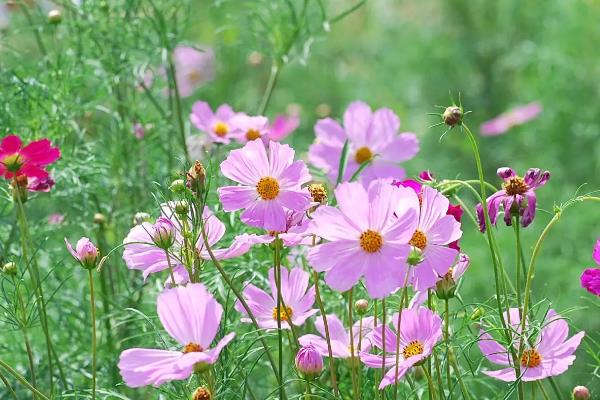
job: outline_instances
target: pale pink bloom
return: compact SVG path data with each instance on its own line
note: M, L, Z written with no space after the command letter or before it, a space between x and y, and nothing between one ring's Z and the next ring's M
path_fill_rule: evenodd
M94 268L96 264L99 253L97 247L86 237L81 237L78 241L74 250L71 245L65 237L64 241L68 250L71 254L83 267L87 269Z
M206 289L202 284L197 283L170 289L165 289L159 296L157 302L157 310L160 321L164 328L178 344L178 350L172 350L136 348L125 350L121 354L118 366L126 385L130 387L139 387L150 385L157 387L169 381L188 379L193 373L195 368L203 368L214 364L218 359L220 352L234 337L235 333L229 333L220 340L214 348L210 348L217 334L223 311L222 307Z
M294 161L294 150L288 145L272 142L267 150L262 140L254 140L249 142L241 149L237 149L230 152L226 160L221 163L221 171L224 176L241 184L237 186L227 186L217 189L224 210L228 212L244 209L241 215L241 220L248 225L271 231L281 232L285 230L287 225L286 211L304 211L310 203L310 196L307 190L300 187L312 179L304 162L300 161Z
M314 286L309 287L309 274L300 268L294 268L289 271L285 267L281 267L281 288L282 306L280 310L277 306L277 287L273 268L269 270L270 294L249 283L243 290L243 296L258 323L259 327L266 329L277 329L279 317L282 329L290 329L289 320L295 326L300 326L311 316L318 312L318 309L311 308L315 300L315 291ZM239 301L235 307L242 315L248 315ZM250 318L243 317L241 322L250 323Z
M223 104L218 107L214 113L207 102L199 101L194 103L190 117L191 121L196 128L208 134L213 142L227 144L235 137L234 132L234 128L232 124L232 119L236 114L228 104Z
M65 219L65 217L63 214L55 213L48 216L48 224L51 225L59 225L63 223Z
M269 134L268 136L269 140L280 141L284 139L292 133L296 129L297 129L300 123L300 118L296 115L277 115L274 119L272 123L269 128Z
M371 160L371 164L362 171L361 180L366 183L379 178L391 180L396 179L403 179L405 175L404 169L397 165L414 157L419 150L419 143L414 133L398 133L400 126L400 120L392 110L383 107L373 112L367 104L359 101L355 101L349 105L344 114L343 127L336 121L330 118L320 119L315 126L316 140L309 150L309 161L315 166L324 170L332 182L336 182L337 178L340 160L345 141L348 140L349 147L348 160L345 174L342 181L348 181L358 169L362 163Z
M27 178L27 190L30 192L49 192L55 184L54 179L49 175L44 178L39 178L35 177Z
M192 47L182 46L178 46L174 49L173 58L175 66L176 76L176 81L179 91L180 96L185 98L191 96L199 87L208 82L213 80L215 63L214 54L213 50L210 48L197 49Z
M547 314L539 335L533 340L534 346L527 345L520 360L521 366L521 374L520 379L525 382L538 380L564 373L574 361L576 357L574 354L585 334L583 330L567 340L569 327L566 321L553 310L549 310ZM489 333L482 331L478 344L481 351L490 362L506 367L500 370L492 371L482 371L487 375L503 381L511 382L516 380L515 371L507 348L493 339ZM520 321L518 308L511 308L510 313L512 326L518 326ZM518 351L519 338L513 333L513 342L515 342L515 350Z
M238 113L231 121L233 129L232 135L237 139L237 141L243 144L257 139L261 139L266 142L268 141L269 129L269 122L267 118L263 116L250 116L243 113Z
M480 132L482 136L491 136L500 135L506 132L510 129L515 126L521 125L536 118L542 111L542 105L538 102L533 102L526 105L516 107L490 120L483 123L480 128Z

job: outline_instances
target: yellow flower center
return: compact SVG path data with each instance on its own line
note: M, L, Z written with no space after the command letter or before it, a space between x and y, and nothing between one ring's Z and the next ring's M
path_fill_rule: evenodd
M367 230L362 233L359 240L361 248L368 253L373 253L378 251L383 245L383 237L378 232L371 230Z
M192 400L211 400L212 398L211 392L206 388L204 387L199 387L193 394Z
M255 129L249 129L246 133L246 139L249 141L255 140L261 137L261 135L259 131Z
M421 231L420 230L416 230L413 235L410 241L409 240L409 244L420 249L420 250L424 250L426 248L427 242L427 238L425 234Z
M213 128L214 132L217 136L222 137L226 136L229 131L229 126L225 123L221 121L218 121L214 126Z
M509 178L509 180L504 183L503 187L507 194L512 196L515 195L520 195L525 193L529 189L523 178L516 176Z
M278 309L280 308L276 307L273 309L272 316L275 321L279 320L288 322L292 319L293 312L292 308L288 306L284 307L286 308Z
M355 155L355 159L357 163L361 164L365 162L370 160L373 156L373 154L371 150L367 147L362 147L357 150L357 151Z
M200 71L198 70L192 70L187 74L188 78L191 83L197 83L201 81L202 77L202 75Z
M279 185L278 181L274 178L270 177L263 177L257 182L256 189L260 197L264 200L273 200L278 196L279 192Z
M314 202L323 203L327 202L328 197L327 196L327 192L324 186L321 184L315 183L317 184L310 184L308 187L309 192Z
M529 349L524 351L521 357L521 364L523 367L532 368L537 367L541 365L542 359L541 355L539 353L536 349Z
M417 340L413 340L404 348L402 353L405 359L407 359L414 356L422 354L424 350L424 346L421 342Z
M183 347L185 348L181 351L185 354L193 352L201 352L205 350L198 344L190 342Z
M19 154L15 153L7 156L3 158L2 163L9 171L14 172L18 171L21 167L23 164L22 160Z

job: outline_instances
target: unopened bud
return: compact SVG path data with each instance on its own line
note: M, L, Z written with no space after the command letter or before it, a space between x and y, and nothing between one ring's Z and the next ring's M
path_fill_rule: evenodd
M164 217L159 217L153 226L151 232L150 232L153 242L159 247L166 250L172 246L175 240L175 227L173 223L169 219Z
M49 11L47 15L47 16L49 23L53 24L57 24L61 22L62 20L62 15L59 9L54 9L50 11Z
M322 372L323 368L323 361L322 357L319 353L314 346L309 344L310 345L303 346L298 352L295 359L295 364L298 371L307 379L312 379L318 376Z
M436 283L436 294L439 299L445 300L453 298L455 295L456 283L452 275L452 268L440 279Z
M65 242L68 250L75 259L80 263L82 267L89 270L95 268L99 257L99 252L96 246L86 237L82 237L77 243L74 249L65 237Z
M187 174L187 184L189 188L193 191L198 194L204 191L206 176L206 171L204 167L200 161L195 161L193 166L190 169Z
M18 272L16 263L12 262L7 262L2 266L1 271L5 274L13 276L17 275L17 271Z
M100 225L104 225L106 222L106 218L104 214L100 213L95 213L93 217L93 222L96 224Z
M360 315L364 315L368 312L369 305L368 301L365 299L360 299L356 301L354 306L355 308L356 313Z
M172 182L169 187L170 190L175 193L183 193L185 190L185 182L181 179L177 179Z
M413 247L406 260L407 264L411 266L416 266L423 261L424 258L421 250L413 246Z
M139 212L135 214L133 218L133 225L140 225L145 222L149 222L151 219L150 215L147 213L143 212Z
M175 212L180 216L187 216L189 211L189 206L187 202L185 201L179 201L175 203Z
M324 186L323 184L316 183L314 184L309 184L308 189L313 201L319 203L324 204L328 201L327 191Z
M202 387L198 387L193 393L190 398L190 400L212 400L212 395L208 388Z
M588 400L591 398L590 393L587 387L583 386L576 386L573 390L572 395L574 400Z
M480 319L485 313L485 311L483 307L477 307L473 312L470 317L471 320L475 321Z
M451 106L446 108L442 116L444 123L449 126L453 127L462 123L463 113L462 108L455 106Z

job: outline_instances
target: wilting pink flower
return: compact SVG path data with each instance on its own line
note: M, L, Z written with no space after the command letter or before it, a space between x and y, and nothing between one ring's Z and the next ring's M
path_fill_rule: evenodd
M96 266L99 253L97 247L86 237L81 237L78 241L74 250L71 245L65 237L64 241L68 250L71 254L84 268L89 269L93 268Z
M319 310L311 308L315 300L315 291L314 286L309 287L309 274L300 268L294 268L289 271L282 266L281 271L281 290L282 304L281 308L277 308L277 287L273 268L269 270L269 278L271 295L251 284L247 284L243 291L244 298L258 323L259 327L267 329L276 329L278 325L278 319L280 319L282 329L290 329L289 320L295 326L300 326L311 316ZM246 311L238 301L235 307L242 315L247 315ZM252 321L244 316L241 321L247 323Z
M600 296L600 268L587 268L582 274L580 279L581 281L581 286L589 292L598 296ZM596 243L593 253L593 257L596 263L600 266L600 239Z
M539 335L535 340L533 346L526 346L520 359L521 367L521 374L520 379L525 382L543 379L547 377L560 375L566 371L576 358L574 354L584 335L583 331L578 333L569 339L567 339L569 327L566 321L553 310L549 310ZM478 344L481 351L490 362L507 367L496 371L483 371L487 375L508 382L517 380L508 349L494 340L490 334L482 331ZM512 327L519 324L519 310L514 308L510 310ZM515 351L518 351L519 338L514 337Z
M65 219L65 216L62 214L55 213L48 216L48 224L51 225L58 225L63 223Z
M338 207L320 206L313 215L312 233L328 241L310 249L308 256L309 263L317 272L326 272L325 281L332 288L339 291L348 291L364 275L366 288L371 298L383 298L402 285L406 274L405 260L412 247L408 244L417 222L416 211L413 207L400 207L411 195L416 197L413 191L407 188L395 188L381 179L372 183L367 190L358 182L340 184L335 191Z
M490 120L483 123L480 128L480 132L482 136L491 136L500 135L506 132L513 127L523 124L537 117L542 112L542 105L538 102L533 102L526 105L516 107Z
M297 369L304 377L309 378L313 378L317 376L322 372L323 368L323 360L321 355L315 348L315 347L309 344L302 347L298 352L295 358L295 364Z
M267 118L263 116L250 116L243 113L238 113L231 121L233 129L232 133L240 143L246 143L257 139L261 139L264 141L268 141L269 127L269 122Z
M165 290L158 296L157 305L158 316L164 328L168 333L179 345L178 350L149 349L145 348L134 348L126 350L121 353L118 366L126 385L130 387L139 387L150 385L157 387L169 381L186 379L192 375L195 369L200 370L205 369L216 362L222 349L234 338L235 333L229 333L220 340L214 348L210 347L218 331L223 309L201 283L197 283Z
M137 122L133 125L133 133L136 138L140 140L144 138L145 134L145 129L143 125L141 123Z
M296 115L277 115L274 119L272 123L269 128L269 139L275 141L280 141L284 139L292 133L299 126L300 122L300 118Z
M168 269L168 262L165 250L157 246L152 238L155 232L153 223L144 222L133 227L123 242L125 246L123 258L128 268L143 271L144 280L151 274ZM203 213L204 222L207 235L207 241L216 259L225 259L237 257L247 252L253 244L252 238L256 235L243 234L235 237L230 247L217 249L213 248L222 238L225 233L225 226L206 206ZM183 239L181 234L182 222L173 210L173 205L170 203L161 205L161 215L172 223L175 229L174 236L174 242L169 252L169 259L176 275L182 278L178 283L186 283L189 279L188 273L178 256L183 243ZM195 244L199 257L206 260L211 259L205 246L203 238L199 236Z
M36 178L41 180L48 177L48 173L45 169L48 165L56 161L60 156L60 152L58 148L51 146L51 142L47 139L33 141L23 148L21 139L15 135L10 135L3 138L0 144L0 176L10 179L16 176L23 175L29 178Z
M414 133L398 133L400 126L400 120L392 110L383 107L373 112L368 105L359 101L350 104L344 114L343 127L336 121L330 118L319 120L315 126L316 138L315 144L311 145L309 152L309 159L312 164L324 170L331 181L335 182L337 178L340 160L345 141L348 140L349 148L348 161L343 181L348 181L363 163L371 161L370 165L363 170L361 180L367 183L374 179L381 178L392 179L402 179L405 173L398 163L411 159L419 151L419 143Z
M195 48L183 46L177 46L174 50L173 56L176 74L176 81L179 91L180 97L190 97L200 86L214 79L214 51L210 48L206 48L199 50Z
M495 226L500 209L501 204L504 210L504 220L507 226L512 225L512 216L520 215L521 219L521 226L526 227L534 220L536 209L536 199L535 190L546 184L550 177L550 172L546 171L542 172L539 168L530 168L523 178L516 175L515 171L508 167L498 168L497 175L504 180L501 190L493 194L487 199L488 211L491 224ZM480 226L480 231L484 233L486 228L483 209L480 203L476 207L478 221Z
M424 170L419 173L419 178L424 181L434 181L435 179L434 175L428 170Z
M301 185L308 182L312 177L303 161L294 161L294 151L290 146L274 142L270 145L267 153L264 142L260 140L249 141L242 149L237 149L230 152L226 160L221 163L221 172L228 178L241 184L237 186L227 186L217 189L224 210L228 212L244 209L241 215L241 220L248 225L271 231L280 232L286 230L286 210L303 211L308 207L310 200L309 191L301 189Z
M218 107L214 113L208 103L202 101L198 101L193 105L190 119L196 128L208 134L213 142L226 144L230 142L233 137L233 128L231 121L236 114L228 104L223 104Z
M55 181L49 175L44 178L40 179L36 177L28 178L27 189L31 192L49 192L51 188L55 185Z
M350 332L347 331L340 319L334 313L327 315L327 321L332 351L332 357L337 358L346 359L351 357L351 351ZM353 330L352 334L354 349L354 356L358 358L359 352L359 341L361 351L369 351L371 347L371 343L368 338L374 326L374 317L363 318L361 331L360 326L360 322L356 322L353 326ZM310 334L304 335L299 338L300 345L313 345L318 352L325 357L329 356L323 317L318 317L315 323L315 327L321 336Z
M427 308L421 307L417 309L403 309L400 324L399 363L396 367L396 353L398 337L396 332L399 316L397 312L393 317L394 331L388 327L379 326L374 329L371 338L373 345L379 349L383 349L383 329L385 329L385 365L382 355L376 355L361 351L360 358L365 365L371 368L382 368L382 364L389 369L380 383L379 390L395 383L404 376L410 368L423 362L432 352L442 335L442 322L440 317ZM396 376L396 368L398 372Z

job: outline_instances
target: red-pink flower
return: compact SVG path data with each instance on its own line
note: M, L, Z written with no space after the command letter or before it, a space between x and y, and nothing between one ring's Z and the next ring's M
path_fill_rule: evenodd
M4 176L7 179L11 179L16 176L20 175L24 175L30 178L36 178L42 180L48 177L48 173L45 169L48 165L56 161L60 156L60 152L58 148L51 146L51 142L47 139L43 139L29 143L26 147L22 147L22 140L17 135L10 135L3 138L0 144L0 176Z
M582 274L580 279L581 281L581 286L589 292L598 296L600 296L600 268L587 268ZM593 253L593 257L596 263L600 266L600 239L596 243Z

